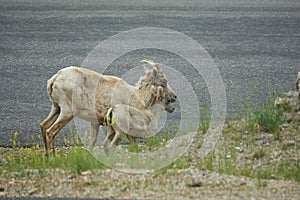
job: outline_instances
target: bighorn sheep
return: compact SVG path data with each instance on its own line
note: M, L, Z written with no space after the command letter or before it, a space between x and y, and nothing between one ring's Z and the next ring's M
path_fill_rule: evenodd
M162 87L163 93L170 98L170 104L176 100L176 95L172 89L169 86L165 77L158 64L150 60L142 60L141 62L149 64L153 66L153 70L146 70L145 76L141 77L135 87L130 85L123 80L117 77L104 75L98 73L87 69L72 66L59 70L53 77L48 80L47 85L48 93L52 103L52 107L50 113L46 119L40 123L41 131L45 149L45 152L48 156L48 145L55 155L54 143L54 139L57 133L71 120L75 117L85 120L91 123L92 138L90 147L93 148L96 142L99 129L99 126L104 124L104 120L107 113L110 108L117 104L124 104L129 105L138 109L146 109L153 104L153 93L152 95L153 88Z
M111 147L112 145L117 144L122 135L127 136L129 140L133 138L144 138L153 136L157 133L158 123L159 118L162 111L166 110L169 112L173 112L174 108L170 102L171 100L169 96L163 93L163 88L160 86L155 89L152 85L153 93L153 102L148 109L138 109L134 107L128 105L122 104L118 104L109 109L106 117L107 123L108 128L107 135L104 141L104 149L107 150L107 147Z

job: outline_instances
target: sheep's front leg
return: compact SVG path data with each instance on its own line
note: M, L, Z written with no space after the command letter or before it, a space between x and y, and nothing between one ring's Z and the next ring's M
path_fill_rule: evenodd
M136 143L136 138L133 136L126 134L126 138L128 139L129 143Z
M109 146L111 142L114 137L115 133L112 127L110 126L108 126L107 130L107 134L105 139L103 143L104 149L106 151L107 151L108 147Z
M89 150L92 151L95 146L95 143L96 145L99 129L99 124L97 123L91 122L91 138Z
M112 147L112 145L117 145L121 137L121 133L119 131L115 131L115 134L113 139L109 145L109 147Z

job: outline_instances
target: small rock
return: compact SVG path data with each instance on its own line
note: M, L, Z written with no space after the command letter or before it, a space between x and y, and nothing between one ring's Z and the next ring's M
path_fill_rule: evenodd
M28 193L30 196L34 194L38 191L38 188L34 188L30 190L29 189Z
M92 174L92 172L88 170L89 171L84 171L80 172L80 175L84 176L88 176Z
M300 72L298 72L297 77L295 84L296 91L299 91L300 93Z
M270 177L270 179L276 180L277 178L273 173Z
M243 153L245 151L240 147L236 147L234 148L240 152L238 153Z
M266 138L264 135L262 135L260 136L255 138L255 140L262 140Z
M68 176L67 178L70 179L75 179L77 176L73 174L73 175Z
M244 186L247 185L247 182L242 182L241 181L240 186Z
M188 187L199 187L203 186L203 182L201 180L197 180L193 179L186 184Z
M289 126L289 124L287 123L285 123L281 125L281 128L288 128Z
M294 146L295 145L295 141L293 140L289 140L288 143L290 146Z
M0 186L0 192L4 192L5 190L5 188Z

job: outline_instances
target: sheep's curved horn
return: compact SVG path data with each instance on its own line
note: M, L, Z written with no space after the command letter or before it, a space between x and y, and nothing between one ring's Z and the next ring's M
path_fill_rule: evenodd
M144 63L146 63L152 65L155 69L156 67L157 71L160 71L160 67L159 63L154 62L153 60L148 59L144 59L139 62Z
M156 64L158 63L156 63L152 60L148 59L144 59L139 62L143 63L147 63L153 66Z

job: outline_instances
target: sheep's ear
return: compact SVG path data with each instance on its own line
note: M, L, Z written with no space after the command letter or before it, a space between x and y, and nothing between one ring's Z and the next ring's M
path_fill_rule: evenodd
M151 71L146 67L144 67L144 71L146 75L147 74Z
M153 78L157 79L159 77L159 73L158 73L157 69L154 68L152 72Z
M159 63L156 63L152 66L157 69L158 72L160 72L161 68Z

